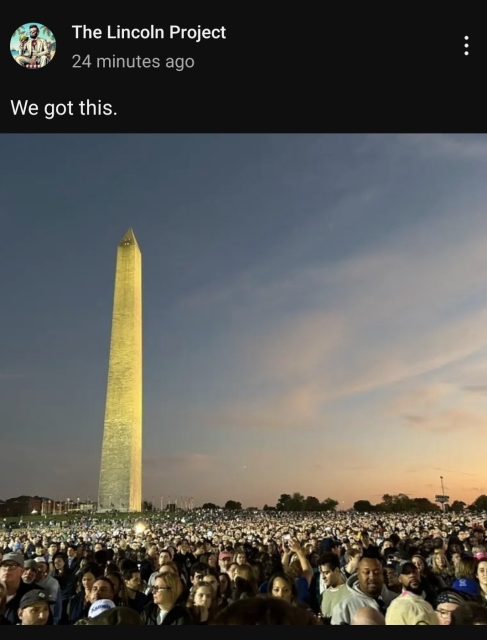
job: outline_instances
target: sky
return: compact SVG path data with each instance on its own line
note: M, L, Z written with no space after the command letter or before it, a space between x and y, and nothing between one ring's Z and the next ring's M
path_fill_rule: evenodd
M487 137L479 135L2 135L0 151L0 219L3 241L0 257L0 386L1 432L0 499L26 494L59 499L97 499L117 245L129 227L133 227L143 258L144 402L144 500L191 495L197 504L238 500L245 506L275 505L281 493L299 492L322 499L332 497L345 509L361 498L378 503L385 492L435 498L443 475L446 494L469 503L486 490L487 400Z

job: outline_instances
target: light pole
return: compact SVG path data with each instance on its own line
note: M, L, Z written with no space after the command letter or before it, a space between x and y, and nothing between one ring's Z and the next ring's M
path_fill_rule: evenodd
M160 510L162 513L163 509L163 496L161 496L160 501Z

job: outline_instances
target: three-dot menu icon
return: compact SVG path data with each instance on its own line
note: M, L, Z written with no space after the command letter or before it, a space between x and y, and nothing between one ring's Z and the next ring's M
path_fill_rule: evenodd
M466 42L464 45L465 49L469 49L468 48L469 46L468 42ZM469 55L469 51L467 50L465 50L464 54L467 56ZM469 41L469 36L465 36L465 41Z

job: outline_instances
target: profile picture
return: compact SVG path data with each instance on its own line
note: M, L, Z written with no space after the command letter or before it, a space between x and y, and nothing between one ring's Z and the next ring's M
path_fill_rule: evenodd
M55 55L56 49L56 41L52 32L45 26L39 23L33 22L24 24L15 31L11 38L10 45L11 54L15 61L18 65L28 69L39 69L48 65L52 60Z

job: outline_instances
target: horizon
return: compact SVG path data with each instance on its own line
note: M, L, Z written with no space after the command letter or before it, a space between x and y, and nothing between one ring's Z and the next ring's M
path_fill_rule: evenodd
M469 504L486 492L483 455L487 407L487 218L485 214L487 141L484 135L115 135L31 135L5 135L1 157L4 247L0 259L3 298L0 391L5 436L0 479L4 501L9 496L92 497L96 501L100 468L117 245L130 226L142 252L144 381L143 442L143 499L158 504L161 495L193 496L196 504L238 501L245 507L275 505L281 493L295 493L337 500L344 511L359 499L377 504L385 493L432 499L441 492L440 476L444 476L445 494ZM43 160L28 177L18 169L27 156L42 147Z

